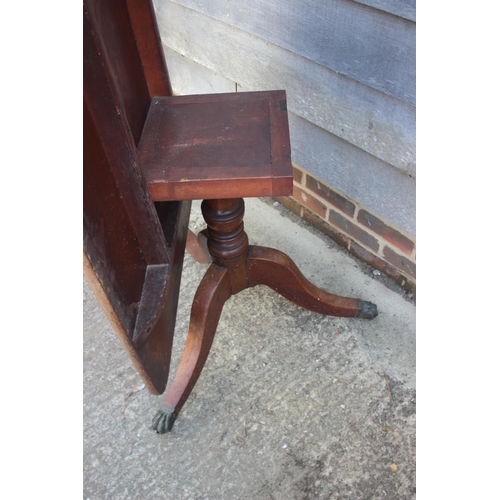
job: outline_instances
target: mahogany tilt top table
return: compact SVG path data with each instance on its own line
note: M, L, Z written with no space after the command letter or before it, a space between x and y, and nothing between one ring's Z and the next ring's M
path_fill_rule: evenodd
M153 426L159 434L169 431L197 381L209 353L224 303L233 295L247 288L263 283L299 306L321 314L372 319L377 315L377 305L358 299L338 296L319 289L307 280L288 256L278 250L250 245L243 226L244 197L290 196L293 184L286 97L283 90L188 96L173 96L151 0L84 0L84 268L87 279L149 391L160 395L167 387L183 257L186 246L197 260L211 263L197 290L193 303L186 346L175 377L153 422ZM191 200L200 200L207 229L197 236L187 231ZM205 238L208 251L200 244Z

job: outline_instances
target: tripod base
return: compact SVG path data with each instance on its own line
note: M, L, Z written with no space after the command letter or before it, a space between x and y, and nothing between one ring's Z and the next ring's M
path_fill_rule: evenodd
M162 434L170 431L176 418L191 392L204 366L210 350L224 303L233 295L247 288L259 285L266 285L297 305L311 311L322 314L340 317L350 317L373 319L378 313L376 305L367 301L335 295L318 288L305 278L293 261L283 252L270 248L248 245L248 239L243 229L243 218L244 206L242 198L230 200L205 200L202 205L202 213L208 225L208 250L212 258L212 263L200 283L193 302L188 335L183 355L173 382L166 393L162 407L153 420L153 429Z

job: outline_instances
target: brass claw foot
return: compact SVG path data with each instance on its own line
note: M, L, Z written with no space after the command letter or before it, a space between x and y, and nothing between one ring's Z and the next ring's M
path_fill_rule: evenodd
M368 319L373 319L378 316L378 312L377 305L373 303L359 299L359 311L356 315L357 318Z
M164 434L172 429L174 423L178 415L175 409L163 403L161 407L153 419L153 423L151 428L160 434Z

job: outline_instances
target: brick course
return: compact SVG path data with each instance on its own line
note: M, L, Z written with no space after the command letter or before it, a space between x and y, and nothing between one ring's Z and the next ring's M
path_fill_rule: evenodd
M334 225L340 228L344 232L365 246L371 248L374 252L378 252L380 246L376 238L365 231L359 226L347 219L343 215L330 208L328 220Z
M317 195L322 199L326 201L346 214L353 217L355 212L355 205L344 197L334 191L327 186L319 182L310 175L306 175L306 187Z
M295 167L293 167L293 178L294 182L300 185L302 183L302 179L303 175L302 171Z
M362 224L384 238L384 239L400 249L410 256L415 248L415 243L393 228L381 221L379 218L363 209L358 212L357 220Z
M344 234L335 229L336 228L321 218L317 215L307 210L303 210L302 218L335 241L339 245L344 248L348 249L351 240Z
M383 250L383 254L387 261L392 264L399 269L403 271L413 278L416 278L416 267L415 263L404 257L400 255L395 252L390 247L386 246Z
M303 205L310 209L317 214L324 218L326 215L327 207L319 200L310 193L305 192L304 190L294 185L293 190L293 197L297 200Z
M368 210L326 184L298 166L293 164L293 174L294 182L293 197L283 197L277 198L284 206L333 239L336 243L345 248L356 257L384 273L408 291L415 292L416 286L415 242L412 238L404 234Z
M416 289L416 283L409 279L397 269L379 257L376 256L352 240L350 247L350 253L362 261L383 273L395 281L399 285L409 292L415 293Z

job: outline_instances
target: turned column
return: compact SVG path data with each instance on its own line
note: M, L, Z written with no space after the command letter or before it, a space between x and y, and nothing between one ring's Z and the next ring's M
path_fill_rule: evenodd
M207 224L207 242L208 250L212 256L214 265L228 269L229 273L231 293L236 294L249 286L248 278L247 261L249 250L248 237L244 230L243 218L244 214L244 201L241 197L234 199L223 199L203 200L201 207L203 216Z

